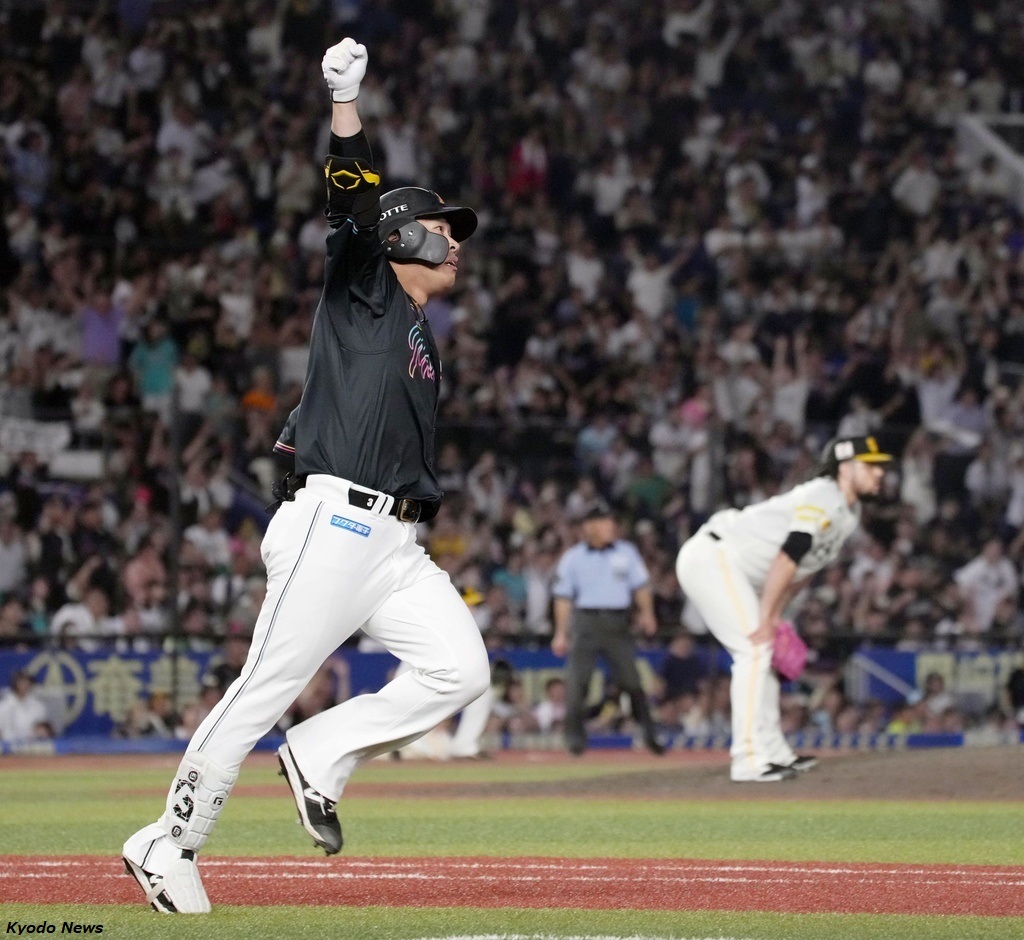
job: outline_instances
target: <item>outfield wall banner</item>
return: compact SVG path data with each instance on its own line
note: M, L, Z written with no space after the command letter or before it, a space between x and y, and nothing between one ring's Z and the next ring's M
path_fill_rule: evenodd
M154 692L175 690L178 708L198 697L204 674L221 659L218 653L184 651L176 656L164 651L136 653L55 649L18 653L0 652L0 688L7 689L14 671L24 669L36 680L36 690L47 703L56 733L74 736L109 735L123 721L132 705ZM922 688L927 675L934 671L945 677L947 689L963 704L980 712L997 701L1013 668L1024 665L1023 652L949 653L914 653L869 649L856 653L847 664L846 678L851 697L861 703L875 698L891 705L901 702L914 691ZM563 675L564 661L547 650L508 649L491 651L492 665L505 664L522 681L527 702L541 699L547 679ZM352 696L378 690L388 679L397 661L385 652L364 652L345 646L335 653L347 663ZM638 664L645 686L650 688L665 655L663 651L649 651L638 655ZM725 675L730 667L727 653L702 650L707 671ZM602 679L595 673L593 691L596 695Z
M866 648L855 653L847 663L845 674L848 694L859 705L874 699L891 706L905 701L909 695L923 689L928 676L935 672L943 678L947 690L956 700L959 707L979 713L997 703L1013 670L1024 666L1024 651L995 650L970 652L910 652L885 649Z

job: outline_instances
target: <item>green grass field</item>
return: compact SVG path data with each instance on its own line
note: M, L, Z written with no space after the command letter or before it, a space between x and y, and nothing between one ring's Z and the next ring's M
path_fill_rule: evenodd
M338 805L346 836L346 853L356 856L540 856L590 858L710 859L1024 866L1024 804L885 801L648 800L574 797L574 782L636 771L625 761L603 762L594 754L585 762L434 765L376 762L358 772L359 789ZM484 937L805 938L1018 938L1024 935L1024 918L827 914L434 907L235 907L216 904L209 918L161 917L140 906L13 904L0 883L0 934L11 923L54 923L58 934L64 921L104 925L104 936L126 937L425 938ZM93 770L46 759L9 766L0 759L0 855L119 855L123 838L158 815L176 758L109 759ZM295 824L292 805L268 758L258 754L244 767L238 787L205 851L208 856L320 856ZM544 797L453 799L445 795L445 783L545 783ZM415 783L437 786L437 796L363 795ZM551 783L564 784L564 795L551 796Z

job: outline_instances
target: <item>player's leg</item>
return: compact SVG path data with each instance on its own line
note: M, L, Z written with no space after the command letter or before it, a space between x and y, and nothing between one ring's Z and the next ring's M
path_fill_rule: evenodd
M597 663L600 646L598 638L589 625L582 622L584 618L578 612L574 612L565 672L566 696L566 715L564 727L564 737L568 750L574 754L580 754L587 749L586 719L587 701L591 680Z
M763 733L768 744L768 751L771 762L779 766L788 767L796 760L797 756L783 734L781 724L780 697L780 681L774 670L770 670L764 684L761 709Z
M193 871L195 855L204 845L223 808L242 763L256 742L273 726L330 653L366 619L392 589L395 575L387 560L402 540L401 526L379 526L366 539L331 525L332 511L303 489L294 502L284 504L270 523L262 548L268 575L266 598L255 626L249 654L241 674L193 735L172 783L161 819L133 835L124 845L126 863L156 909L210 909L197 876L180 872L182 858L190 862ZM150 898L157 880L163 881L163 890ZM168 894L172 905L161 907L161 894ZM182 888L175 889L174 873L179 872ZM358 547L344 540L359 538Z
M412 532L407 544L393 556L392 563L400 573L399 586L362 626L365 632L412 668L399 674L376 693L357 696L304 721L287 732L288 745L312 787L336 802L352 772L361 762L410 743L483 694L489 685L490 673L487 654L476 622L446 573L439 569L416 542Z
M480 741L489 720L495 696L492 688L489 683L483 694L463 708L459 718L459 722L451 743L451 756L455 758L473 758L486 755L481 752Z
M756 593L741 571L730 551L703 533L688 539L677 556L676 572L683 590L695 605L712 633L733 657L730 689L732 740L731 750L732 762L730 776L736 781L781 779L781 775L771 773L770 741L765 730L765 718L762 711L766 696L765 686L769 680L771 651L768 644L752 644L748 636L757 629L759 607Z
M642 729L645 744L653 752L659 754L663 753L664 747L659 740L655 723L636 663L636 650L632 637L619 625L606 630L602 644L602 649L613 676L620 688L629 697L633 719Z

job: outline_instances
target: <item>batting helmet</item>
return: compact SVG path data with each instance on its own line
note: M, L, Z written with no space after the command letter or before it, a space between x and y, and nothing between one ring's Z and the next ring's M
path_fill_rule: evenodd
M434 192L420 187L403 187L384 194L380 199L381 215L378 230L384 252L390 259L400 262L415 262L433 265L444 263L450 248L447 239L436 233L430 232L416 220L423 218L444 218L449 222L453 239L461 243L473 234L477 227L477 215L470 207L449 206ZM399 237L393 241L389 237L396 231Z
M836 476L839 464L848 460L857 460L868 463L881 463L893 461L892 455L881 451L874 437L870 436L834 438L825 445L819 460L818 476Z

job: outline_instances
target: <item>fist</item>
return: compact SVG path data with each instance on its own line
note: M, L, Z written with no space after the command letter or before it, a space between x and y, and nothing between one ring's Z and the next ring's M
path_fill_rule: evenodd
M322 61L322 69L325 81L331 91L333 102L351 102L357 97L361 81L365 75L367 63L367 52L365 46L350 38L346 38L327 50Z

